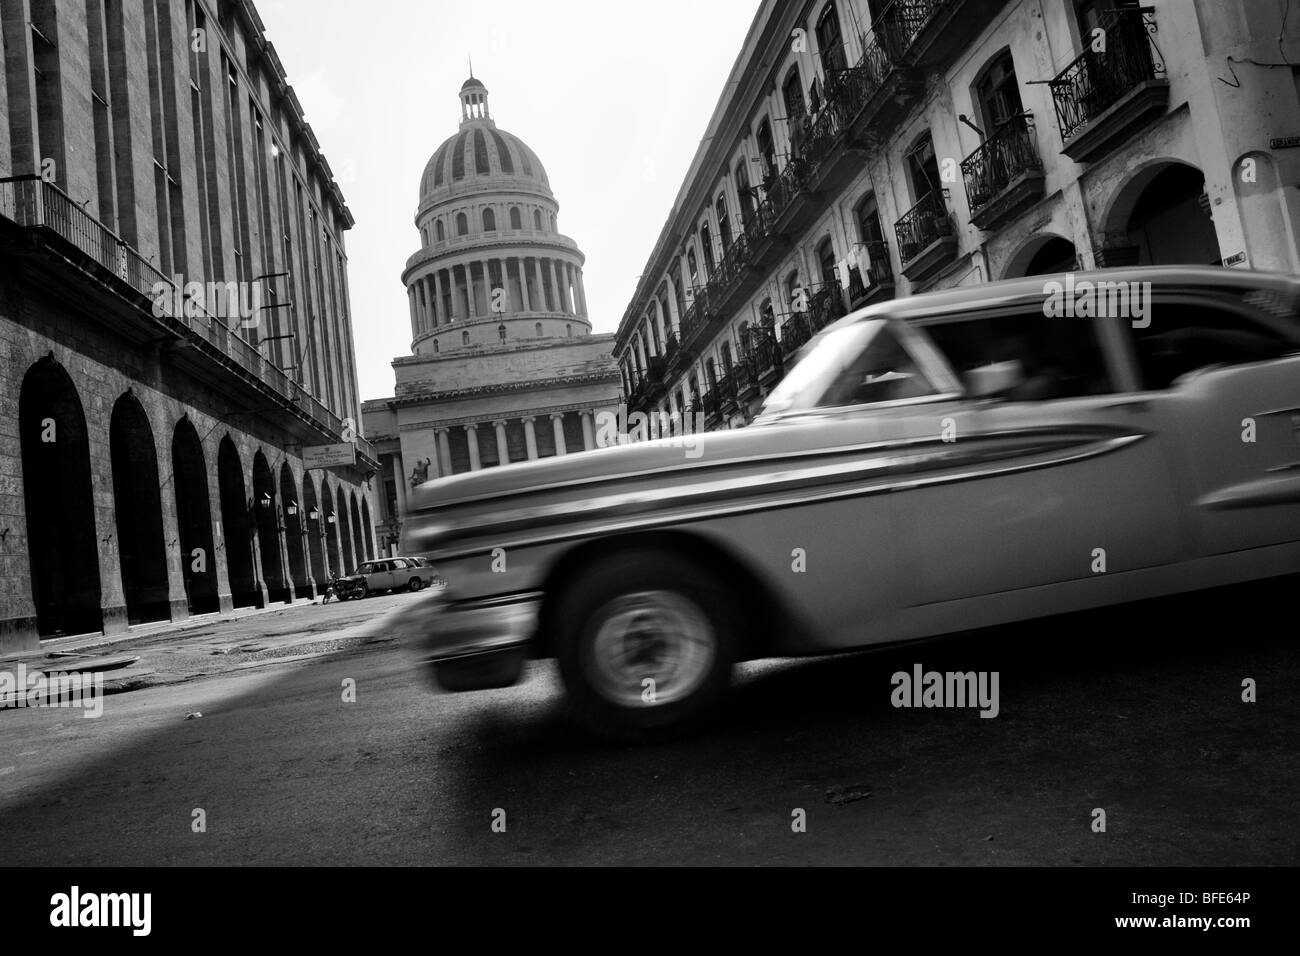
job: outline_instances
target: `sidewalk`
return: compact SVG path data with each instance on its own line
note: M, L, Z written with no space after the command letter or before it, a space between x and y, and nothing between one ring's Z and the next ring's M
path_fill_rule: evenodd
M339 652L368 643L385 642L383 621L415 596L402 593L324 605L307 599L261 608L242 608L233 612L198 615L182 621L137 625L120 635L86 634L44 641L39 650L0 656L0 672L16 673L21 664L29 675L44 670L76 671L101 660L138 659L103 671L104 693L118 693L150 686L187 681L224 672L293 661Z

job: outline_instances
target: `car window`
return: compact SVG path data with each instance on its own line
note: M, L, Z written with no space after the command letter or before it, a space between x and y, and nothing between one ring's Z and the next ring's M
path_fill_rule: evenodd
M1041 307L923 325L924 330L969 390L973 372L982 367L1000 363L1019 362L1021 367L1020 381L1001 396L1014 401L1033 401L1068 398L1109 393L1113 389L1096 323L1088 318L1050 318L1044 316Z
M374 573L375 569L374 565L368 563L364 563L359 566L356 573L361 574L367 574Z
M1236 365L1275 359L1300 350L1295 341L1265 321L1214 304L1196 303L1171 299L1158 299L1152 304L1148 326L1131 329L1142 383L1145 389L1160 390L1173 387L1181 376L1216 365Z
M770 413L842 406L880 403L937 394L939 390L921 370L885 320L876 319L852 324L830 332L775 388L764 404L764 411Z
M396 559L391 562L391 568L394 570L401 570L408 567L408 562L401 559Z

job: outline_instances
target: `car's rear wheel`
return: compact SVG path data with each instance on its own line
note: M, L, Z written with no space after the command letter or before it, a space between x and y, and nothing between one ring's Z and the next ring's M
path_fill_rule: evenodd
M632 743L660 739L691 730L705 718L727 690L738 639L736 600L716 573L678 555L655 550L637 550L603 560L586 571L561 595L555 618L558 662L573 716L587 730L605 739Z
M418 577L412 577L408 583L408 589L412 592L418 592L424 587L424 583L422 579Z

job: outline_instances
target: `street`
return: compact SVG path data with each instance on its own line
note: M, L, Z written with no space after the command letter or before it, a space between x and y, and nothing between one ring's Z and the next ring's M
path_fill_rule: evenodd
M339 605L304 605L189 634L194 658L294 626L311 636L316 657L262 660L107 696L100 720L59 709L0 710L0 836L9 865L492 864L719 864L1124 865L1291 864L1300 848L1295 792L1300 754L1299 655L1294 628L1294 578L851 656L745 665L719 722L700 737L647 748L609 748L584 739L564 720L553 662L534 662L515 688L457 695L432 692L405 649L382 635L383 615L412 597L402 594ZM970 709L894 709L889 675L918 663L929 669L993 669L1001 673L1001 708L995 720ZM1257 683L1258 702L1241 701L1244 678ZM1094 832L1095 809L1105 809L1106 831ZM348 680L355 681L355 703L344 700ZM806 833L791 827L802 809Z

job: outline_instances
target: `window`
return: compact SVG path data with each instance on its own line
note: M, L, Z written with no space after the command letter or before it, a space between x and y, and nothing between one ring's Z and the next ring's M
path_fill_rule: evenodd
M716 366L713 358L709 357L705 362L705 367L706 379L711 390L716 388L717 384Z
M543 328L542 323L538 322L535 325L535 333L536 337L542 337L543 333Z
M769 119L764 118L757 131L756 139L763 164L763 172L764 178L775 176L777 172L773 135Z
M774 325L774 309L772 300L769 298L764 300L760 307L760 320L763 327L770 330Z
M506 328L504 324L500 324L497 329L499 341L504 342L506 341Z
M829 80L846 68L846 58L842 40L840 23L834 2L827 4L817 22L816 33L819 54L823 70Z
M722 364L724 376L730 375L732 370L733 360L731 347L729 342L723 342L720 347L720 356Z
M496 230L495 214L493 210L489 208L483 210L482 216L483 228L485 232L490 232Z
M694 249L690 249L687 254L687 263L691 289L693 290L698 288L698 265Z
M999 126L1023 112L1022 104L1011 54L1008 49L997 56L980 77L976 85L976 92L979 110L985 125L984 132L986 136L992 136Z
M1150 305L1149 324L1146 328L1133 328L1127 323L1135 344L1143 387L1154 390L1177 387L1180 378L1213 366L1230 366L1271 360L1300 352L1300 338L1275 326L1264 316L1247 316L1220 306L1187 301L1161 300Z
M1113 390L1095 323L1089 320L1045 320L1040 308L924 325L925 330L969 391L984 393L975 380L979 369L1009 363L1019 363L1012 383L1001 396L1014 401L1036 401L1104 394Z
M468 219L465 213L457 213L456 219L457 235L460 236L468 235Z
M470 333L466 330L462 332L462 346L470 346Z
M919 201L930 193L940 188L940 181L936 155L930 133L927 131L918 138L905 156L909 180L912 187L914 200Z
M389 570L404 570L408 568L408 562L402 559L395 559L389 563Z
M513 230L518 230L522 229L522 221L520 209L517 207L511 207L509 213L510 228Z
M440 350L439 342L436 338L432 340L433 352L436 354L438 354Z
M445 240L445 233L444 226L441 220L437 220L435 223L435 233L437 241L441 242Z
M718 220L720 236L724 253L729 249L732 239L729 215L725 195L721 194L717 198L715 205Z
M756 208L755 198L749 184L746 167L742 164L737 166L734 177L737 192L739 199L742 218L742 229L748 233Z
M839 285L839 279L836 272L836 260L833 246L830 238L825 238L818 248L818 262L823 284L828 287L833 287Z
M882 242L884 238L883 230L880 222L877 203L874 194L868 194L859 203L856 211L860 240L868 244Z
M793 130L796 125L795 121L802 117L806 108L797 67L792 67L788 73L782 88L782 94L787 116Z
M533 214L534 228L540 232L542 229L542 225L541 214L539 210L534 210Z
M777 385L764 404L764 411L777 412L900 401L940 394L931 378L924 373L885 321L877 319L853 324L830 333Z
M566 337L572 337L572 328L570 323L566 323L565 328Z
M706 274L711 276L715 269L715 259L710 227L706 222L700 229L700 242L704 257L706 269Z

